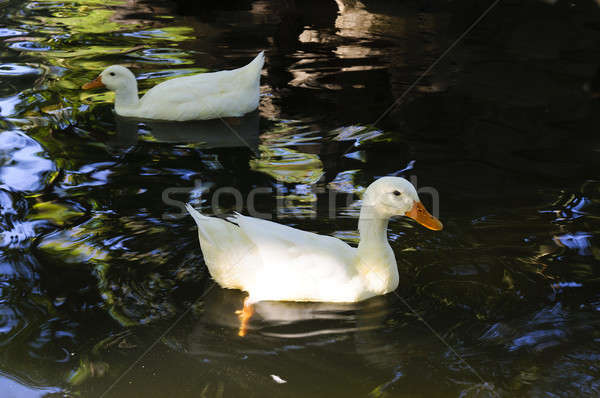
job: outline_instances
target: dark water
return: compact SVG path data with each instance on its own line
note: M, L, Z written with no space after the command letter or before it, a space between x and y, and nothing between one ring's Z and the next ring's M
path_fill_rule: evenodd
M600 6L593 1L503 1L411 91L389 115L374 123L492 2L368 1L241 1L161 3L129 0L7 1L0 2L0 224L0 396L6 397L145 397L595 397L600 395L600 101L595 98L600 91ZM178 217L179 209L168 200L189 201L206 211L217 188L236 187L245 199L254 188L271 188L255 196L255 208L283 223L355 242L360 193L374 178L397 172L418 184L427 208L437 205L446 229L436 234L401 218L390 223L389 235L403 280L397 293L352 305L260 303L246 338L238 338L236 310L241 307L243 293L219 289L207 275L191 217ZM143 90L171 76L243 66L262 49L266 50L259 112L235 123L236 137L220 123L144 124L114 118L111 93L79 89L109 64L124 64L133 69ZM236 210L234 198L223 195L218 210Z

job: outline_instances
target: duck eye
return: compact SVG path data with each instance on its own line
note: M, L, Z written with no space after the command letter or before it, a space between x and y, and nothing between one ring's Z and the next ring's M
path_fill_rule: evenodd
M109 76L115 76L115 73L113 72L108 73L111 75Z
M393 194L396 196L400 196L401 194L398 190L394 190L396 191L393 191Z

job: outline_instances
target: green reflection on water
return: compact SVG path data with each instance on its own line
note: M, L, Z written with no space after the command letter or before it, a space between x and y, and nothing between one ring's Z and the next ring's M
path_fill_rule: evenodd
M81 217L84 213L73 209L64 204L55 202L44 202L40 203L37 203L33 206L32 211L27 218L34 220L47 220L58 226L63 226L74 219Z
M40 17L39 19L42 25L47 26L67 26L70 32L87 33L108 33L131 27L126 25L124 26L111 20L115 13L115 11L104 9L92 9L85 6L74 9L53 13L52 17Z
M250 160L250 165L253 170L262 172L272 176L275 180L287 183L305 183L310 184L315 183L320 179L323 174L323 164L317 155L304 153L291 149L278 147L273 149L263 144L259 148L261 153L261 158Z

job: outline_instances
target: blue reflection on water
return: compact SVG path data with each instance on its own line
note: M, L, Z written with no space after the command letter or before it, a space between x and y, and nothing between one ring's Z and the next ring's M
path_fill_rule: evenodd
M39 74L39 70L25 65L19 64L0 64L0 76L21 76L29 74Z
M30 41L23 41L19 42L15 42L9 46L11 49L25 51L47 51L51 49L51 47L47 46L45 46L42 44L38 42Z
M10 189L17 191L35 191L39 190L43 187L46 174L55 170L54 162L39 155L44 152L40 144L23 133L17 130L0 132L0 182Z
M0 389L3 393L1 394L5 397L16 398L29 398L41 397L49 396L46 394L58 393L62 390L58 388L32 388L25 385L21 384L15 380L10 379L6 377L0 377Z
M0 28L0 37L18 36L26 34L25 33L25 32L17 30L4 28Z
M0 98L0 116L6 117L16 114L16 106L20 104L21 100L20 95L15 95L10 97Z
M591 255L591 244L590 239L592 238L592 234L585 232L578 232L571 234L566 234L555 237L555 242L561 246L569 247L569 249L576 250L578 254L584 256Z

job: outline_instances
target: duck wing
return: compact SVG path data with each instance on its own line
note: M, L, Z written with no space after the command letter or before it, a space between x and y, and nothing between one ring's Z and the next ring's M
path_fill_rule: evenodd
M212 277L223 287L244 290L250 293L251 302L266 300L352 302L359 298L361 293L361 279L355 267L356 249L336 238L312 233L269 221L237 214L226 220L213 217L206 217L187 204L187 209L196 221L200 243L206 264Z
M260 257L261 265L255 280L255 285L248 289L253 300L338 301L356 301L356 285L359 276L355 267L356 249L336 238L304 231L269 221L237 214L229 219L239 226L240 230L256 249L255 253Z

